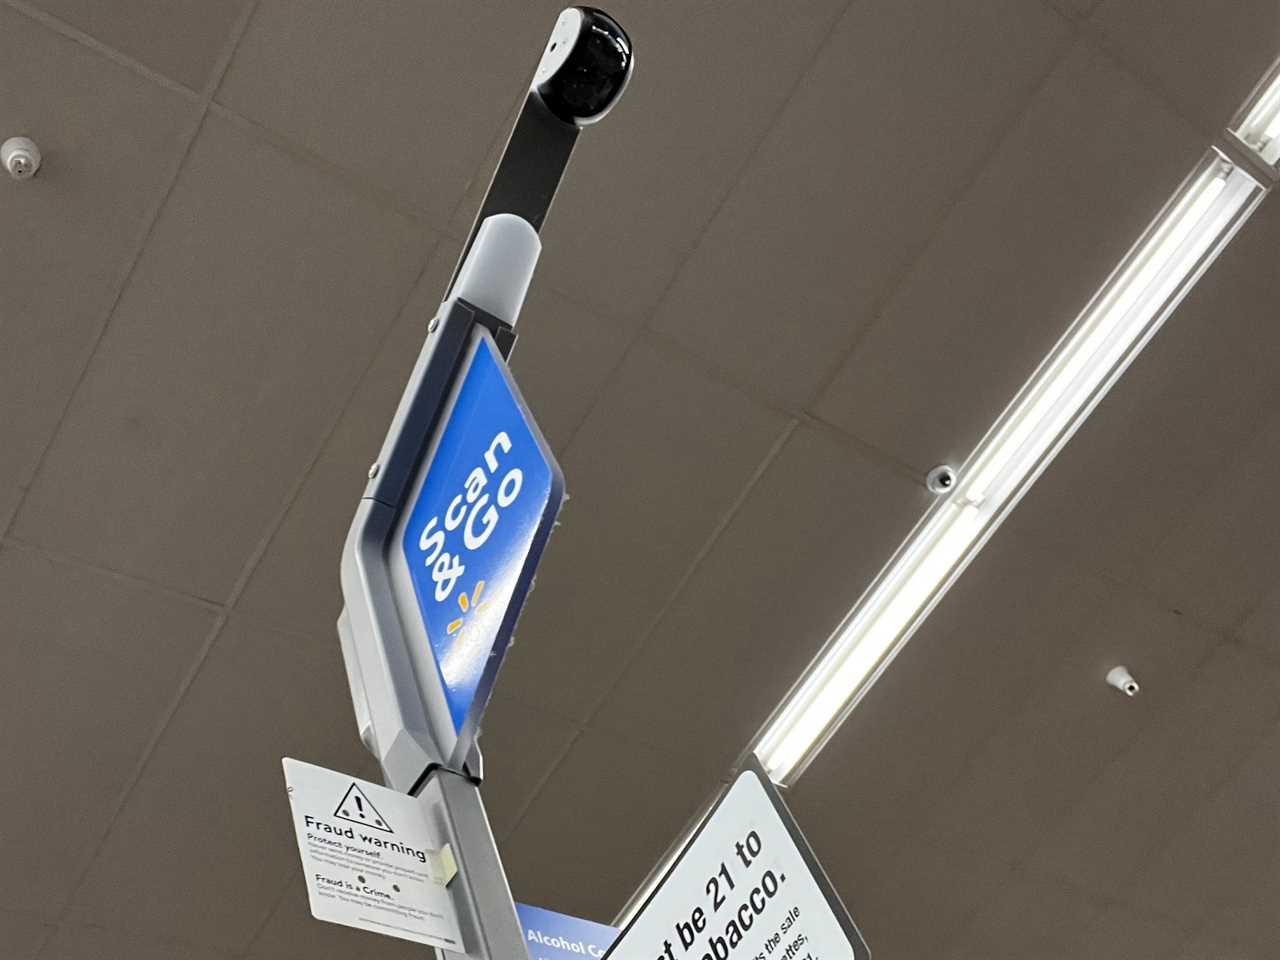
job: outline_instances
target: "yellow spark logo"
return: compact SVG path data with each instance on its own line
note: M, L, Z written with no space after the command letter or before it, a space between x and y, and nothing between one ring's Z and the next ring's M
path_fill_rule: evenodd
M458 603L463 615L447 625L447 634L452 635L461 630L465 622L465 616L469 611L477 609L482 605L481 597L486 582L482 580L477 582L470 596L465 592L460 593L458 597Z

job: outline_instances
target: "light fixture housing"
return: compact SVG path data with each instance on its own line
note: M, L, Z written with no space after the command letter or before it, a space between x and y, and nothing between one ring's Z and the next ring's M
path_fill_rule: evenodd
M960 470L952 492L935 503L889 561L758 735L752 749L776 783L793 783L1033 483L1153 335L1265 195L1267 187L1216 147L1207 153L1001 415Z
M1248 148L1254 151L1263 162L1274 169L1280 164L1280 59L1278 59L1255 89L1246 104L1232 120L1229 132Z

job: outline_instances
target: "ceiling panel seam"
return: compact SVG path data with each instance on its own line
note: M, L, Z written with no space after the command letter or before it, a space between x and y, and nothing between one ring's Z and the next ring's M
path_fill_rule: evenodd
M1040 96L1079 41L1073 33L1068 32L1059 43L1059 47L1048 60L1044 71L1032 86L1018 108L1011 110L1003 122L996 126L988 148L975 163L967 176L944 202L933 227L880 291L875 294L869 311L870 319L856 332L850 344L843 350L834 353L826 371L817 380L815 390L801 406L810 413L843 368L858 351L871 333L882 321L885 313L907 282L917 271L959 204L976 186L998 152L1017 131L1030 114ZM1072 24L1066 20L1069 31Z
M1075 24L1090 17L1092 12L1085 13L1074 7L1050 0L1042 0L1043 5L1052 12L1071 24Z
M504 843L516 834L523 823L534 803L565 761L586 731L585 725L577 724L572 736L555 758L546 768L522 804L518 807L511 824L498 839L499 843Z
M696 570L742 506L771 463L775 460L800 424L794 419L787 422L772 446L710 535L639 638L623 657L620 667L604 692L590 708L585 720L578 725L569 743L556 759L547 769L535 788L519 809L504 839L514 834L545 787L552 780L596 715L607 701L614 688ZM600 731L615 737L615 731Z
M113 318L152 238L161 215L180 178L197 139L204 126L208 110L206 105L200 111L187 137L166 187L150 214L141 239L125 267L95 337L85 353L72 385L40 452L31 468L27 481L20 486L20 494L0 537L9 537L25 504L28 494L45 463L57 437L62 429L76 397L104 340Z
M162 714L156 728L145 744L137 762L112 805L107 821L87 857L66 901L53 921L61 925L70 913L83 886L137 785L142 778L158 746L207 660L218 639L229 621L228 613L224 609L213 623L193 664L179 685L176 693Z
M762 478L796 432L800 422L791 418L784 425L774 442L757 465L733 501L721 516L682 574L637 639L623 654L613 677L588 710L583 721L583 726L589 726L609 700L618 684L641 653L656 629L725 531L738 514Z
M230 952L180 938L140 935L135 927L112 927L98 923L61 922L49 924L49 934L32 957L36 960L64 960L64 958L45 952L52 948L52 942L58 931L108 933L123 933L135 942L164 948L171 951L174 947L187 948L202 960L221 958L225 960L242 960L247 954L239 952Z
M742 154L742 158L731 175L725 181L721 194L690 242L683 258L668 278L647 316L631 335L617 362L612 366L577 424L569 431L565 444L567 451L589 419L607 389L646 330L652 333L651 322L661 311L662 307L686 269L692 255L706 239L712 225L743 178L748 168L813 70L816 63L835 35L837 26L859 0L848 0L831 18L821 40L805 59L805 68L800 70L757 138Z
M241 127L253 136L298 161L321 170L329 177L376 206L419 224L436 235L445 235L448 231L440 224L432 224L422 208L402 198L392 190L388 189L361 175L357 170L334 161L293 139L214 100L208 108L217 117Z
M207 106L212 103L221 87L233 59L259 7L260 0L250 0L242 10L229 35L229 39L224 45L210 72L210 76L202 93L202 97Z
M969 779L994 737L999 735L1001 719L997 718L967 749L954 774L938 786L937 793L941 797L949 796L956 787ZM1151 714L1133 729L1130 737L1108 762L1099 766L1093 775L1079 784L1078 792L1067 809L1056 822L1064 821L1082 797L1101 781L1117 758L1132 747L1142 733L1149 729L1170 711L1176 704L1168 703L1162 710ZM1001 859L1015 869L1026 869L1039 841L1032 838L1015 853ZM1019 704L1004 712L1017 723L1027 711L1039 709L1031 696L1033 685L1027 684L1026 696ZM1109 585L1119 596L1142 596L1127 585L1108 577L1096 576L1098 582ZM1191 668L1192 678L1214 655L1221 645L1210 643ZM1059 667L1068 654L1064 650L1057 659L1042 668L1042 677ZM1209 637L1219 638L1220 634L1211 630L1201 630ZM1089 630L1094 622L1090 620L1082 625L1082 630ZM1054 879L1068 879L1050 871L1048 876ZM894 864L901 862L895 858ZM1094 616L1100 615L1096 610Z
M1183 619L1200 632L1215 639L1215 646L1237 642L1229 630L1204 619L1195 611L1170 605L1168 598L1136 579L1112 572L1099 570L1094 573L1099 579L1137 598L1143 599L1161 611ZM1051 541L1042 531L1020 531L1019 535L1050 549L1063 548L1062 544ZM1212 649L1201 658L1201 662L1208 659ZM1204 486L1211 485L1211 481Z
M416 277L410 282L398 308L369 353L368 359L358 376L354 377L346 396L322 434L311 456L299 473L276 513L268 523L265 532L247 558L226 600L226 608L230 611L236 609L253 575L288 516L333 439L380 355L383 347L400 323L413 300L414 292L430 267L437 250L446 241L438 235L430 244ZM353 500L351 507L353 513L356 505ZM339 559L335 557L334 562L335 570Z
M218 61L214 76L200 101L199 109L162 194L149 215L139 243L129 259L115 288L110 304L91 344L85 352L83 361L44 445L31 468L27 483L21 485L19 496L1 533L0 538L8 538L24 506L28 495L66 421L68 414L110 327L115 314L153 237L161 216L179 182L196 143L205 125L213 95L230 63L232 53L242 37L259 0L254 0L247 7ZM60 31L53 25L62 23L51 18L37 17L17 6L19 0L3 0L8 4L64 38L82 43L114 62L117 58L108 56L109 48L71 29Z
M1129 76L1180 120L1197 132L1202 137L1216 141L1222 134L1222 128L1205 126L1191 113L1184 109L1181 103L1157 76L1144 69L1141 64L1131 63L1125 58L1123 49L1113 43L1109 35L1094 22L1093 17L1101 4L1100 0L1094 0L1089 12L1085 13L1072 9L1062 9L1051 0L1042 1L1060 15L1074 31L1119 70Z
M1194 935L1196 924L1184 925L1178 914L1161 910L1118 895L1103 893L1085 886L1073 878L1051 870L1037 871L1028 864L1021 864L1015 868L1015 874L1028 883L1049 883L1056 884L1077 896L1086 903L1104 907L1115 907L1139 917L1143 917L1154 922L1171 924L1179 933L1189 937Z
M282 885L278 895L274 897L247 939L244 949L235 953L236 957L245 957L252 953L254 946L262 936L273 918L287 899L297 880L296 873L290 873Z
M923 478L927 468L909 463L877 445L849 432L809 411L793 409L779 398L769 393L750 381L739 377L707 356L691 350L681 341L662 331L643 329L639 339L660 353L677 355L713 383L730 388L765 409L775 413L784 418L795 420L829 436L835 442L860 458L882 467L916 486L923 486Z
M1182 104L1156 76L1144 68L1141 64L1132 62L1126 58L1123 48L1113 42L1109 35L1090 20L1074 22L1074 26L1080 36L1119 70L1130 77L1178 119L1185 123L1203 139L1215 142L1222 136L1224 127L1204 124L1183 108Z
M1268 727L1259 734L1255 743L1224 771L1217 781L1204 795L1179 821L1178 825L1167 840L1177 839L1187 824L1192 822L1199 811L1206 809L1233 784L1240 772L1265 745L1269 732L1276 729L1280 720L1280 700L1273 707ZM1060 882L1083 893L1094 894L1071 877L1051 868L1034 872L1029 861L1024 857L1017 860L1026 868L1026 876L1038 876ZM1155 720L1154 716L1138 729L1122 751L1084 784L1079 796L1083 796L1103 779L1109 769L1127 750L1132 749L1138 738L1138 734L1150 728ZM1164 851L1168 845L1167 841L1149 849L1137 859L1133 877L1140 877ZM1280 670L1263 662L1262 668L1280 677ZM1141 907L1148 912L1163 916L1163 912L1147 907ZM1059 821L1066 821L1075 805ZM1027 851L1027 856L1034 855L1036 847ZM1177 917L1171 914L1166 917L1177 923ZM1176 705L1171 703L1166 705L1166 712ZM1194 685L1198 680L1193 676L1190 682ZM1201 664L1211 658L1206 655Z
M25 0L0 0L0 2L63 38L84 46L95 53L168 90L198 103L202 98L200 93L148 67L118 50L65 22L33 6Z
M254 0L247 8L218 62L216 71L202 98L201 108L165 190L152 212L142 240L130 261L116 290L112 303L82 366L49 438L32 471L32 478L37 475L46 458L109 327L116 310L153 235L162 213L174 191L207 119L213 96L247 27L258 0ZM67 916L126 805L145 772L167 730L208 659L209 655L229 621L230 599L215 620L195 660L140 754L139 759L112 806L110 815L57 917L59 923ZM8 532L20 511L30 488L30 483L23 488L2 538L8 540ZM42 954L49 946L53 938L49 937L40 948Z
M224 610L224 604L215 600L188 593L177 588L130 573L117 570L82 558L62 554L38 544L32 543L10 536L0 537L0 546L32 554L56 563L74 567L145 588L149 592L186 602L210 612L219 613Z
M1087 904L1103 908L1118 908L1135 916L1159 923L1170 923L1183 934L1190 935L1194 932L1189 925L1185 927L1177 914L1164 911L1121 896L1085 887L1074 879L1056 874L1037 874L1025 865L1015 867L1015 874L1024 881L1030 883L1038 882L1055 884L1074 895Z

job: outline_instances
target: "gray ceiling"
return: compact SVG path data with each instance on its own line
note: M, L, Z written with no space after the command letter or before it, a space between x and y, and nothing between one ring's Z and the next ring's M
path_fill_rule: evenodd
M634 35L639 70L617 113L585 135L552 219L514 362L527 396L561 456L571 494L486 723L487 799L516 898L607 921L680 829L926 505L922 471L965 454L1280 51L1277 0L981 0L802 0L790 3L620 1L610 8ZM0 183L0 862L0 952L9 960L295 960L419 956L422 949L309 919L278 768L282 754L374 776L357 742L335 635L338 550L360 488L557 4L378 0L0 0L0 135L32 134L47 157L35 181ZM790 795L797 814L880 960L1003 958L1262 960L1280 954L1280 336L1280 210L1272 200L1255 216ZM1145 692L1128 702L1100 682L1116 661L1133 668Z

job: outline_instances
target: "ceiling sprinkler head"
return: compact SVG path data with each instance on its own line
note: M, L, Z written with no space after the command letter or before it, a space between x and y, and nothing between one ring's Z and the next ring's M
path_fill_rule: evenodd
M34 176L40 166L41 156L39 149L34 142L25 137L12 137L0 144L0 162L12 178L18 180L25 180Z
M1113 668L1107 673L1106 680L1108 684L1130 697L1136 696L1140 690L1140 686L1126 667L1121 665Z

